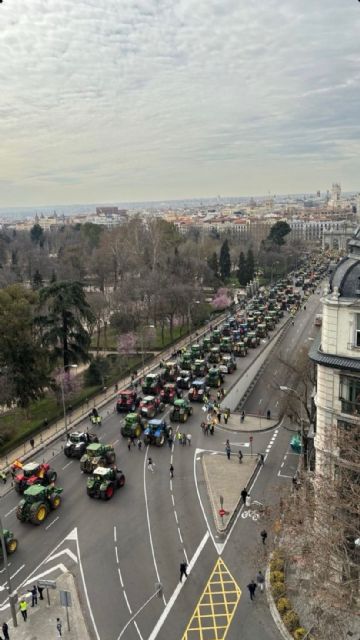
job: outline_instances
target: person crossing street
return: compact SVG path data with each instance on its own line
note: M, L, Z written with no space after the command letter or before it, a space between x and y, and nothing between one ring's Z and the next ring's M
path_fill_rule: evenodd
M180 582L182 582L182 580L183 576L188 577L187 570L187 566L188 566L186 562L182 562L181 564L180 562Z

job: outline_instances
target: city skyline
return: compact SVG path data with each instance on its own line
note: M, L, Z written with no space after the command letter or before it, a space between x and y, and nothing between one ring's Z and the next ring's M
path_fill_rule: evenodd
M360 162L358 111L359 83L357 34L360 23L360 10L357 2L340 7L336 0L330 0L325 9L320 0L304 0L300 6L291 6L284 0L260 1L240 6L238 0L180 0L175 6L168 0L87 0L82 2L41 0L25 5L19 0L1 5L0 58L2 94L0 129L0 207L37 206L41 203L134 202L200 198L275 193L307 193L328 188L335 179L342 183L343 191L357 191Z

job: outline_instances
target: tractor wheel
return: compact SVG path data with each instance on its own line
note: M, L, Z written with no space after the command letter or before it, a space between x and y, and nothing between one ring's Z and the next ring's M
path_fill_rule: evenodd
M53 494L51 494L49 499L51 508L53 510L55 510L60 506L61 502L61 496L55 493Z
M155 444L159 447L164 445L165 439L165 438L164 434L161 434L160 436L156 438Z
M137 426L135 430L134 429L134 433L135 437L139 438L141 434L142 431L140 426Z
M23 493L24 487L22 482L19 482L15 481L14 485L15 491L19 494Z
M115 461L115 452L108 452L107 456L106 456L108 464L113 464Z
M217 383L217 387L220 387L221 385L221 380L219 379Z
M56 471L52 470L48 470L46 474L46 479L49 485L55 482L57 478L57 475Z
M147 436L145 436L144 439L144 444L145 446L150 445L151 441L149 437Z
M94 496L95 498L95 495L92 489L87 488L87 494L88 496L93 498Z
M119 488L123 487L125 484L125 475L122 473L120 473L118 477L117 483Z
M159 407L159 412L163 412L165 408L165 406L163 402L160 402Z
M126 437L126 431L124 426L122 427L121 428L121 435L124 437Z
M6 547L7 554L9 554L9 555L13 553L17 550L18 542L16 538L14 538L7 542Z
M24 504L23 504L20 502L16 510L16 516L21 522L25 522L26 519L25 515Z
M71 456L71 449L66 447L64 449L64 453L66 457L70 458Z
M191 416L193 412L193 407L189 407L189 416Z
M46 518L48 514L48 508L46 504L44 503L36 503L30 506L30 522L36 525L40 525Z

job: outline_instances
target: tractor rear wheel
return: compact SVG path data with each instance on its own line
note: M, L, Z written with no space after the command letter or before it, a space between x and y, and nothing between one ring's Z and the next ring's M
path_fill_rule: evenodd
M125 484L125 475L122 473L120 473L118 477L117 483L119 488L123 487Z
M70 448L65 447L64 449L64 453L66 456L66 457L70 458L71 456L71 452Z
M16 512L16 516L20 521L25 522L26 519L25 514L24 506L21 502L17 507Z
M165 438L164 434L161 434L161 435L157 437L155 443L157 447L163 446L165 441Z
M159 412L163 412L165 408L165 406L163 402L160 402L159 407Z
M144 439L144 444L145 446L150 445L151 441L151 439L147 436L145 436Z
M50 503L51 509L55 510L60 506L61 502L61 496L55 493L53 494L51 494L49 499Z
M91 489L87 488L87 495L90 497L95 497L94 491Z
M18 542L16 538L13 538L7 542L6 545L6 550L9 555L15 552L17 548L18 544Z
M52 470L48 470L46 473L46 479L49 485L55 482L57 478L57 474L56 471Z
M36 503L30 506L30 522L36 525L40 525L46 518L48 514L48 509L46 504L44 503Z

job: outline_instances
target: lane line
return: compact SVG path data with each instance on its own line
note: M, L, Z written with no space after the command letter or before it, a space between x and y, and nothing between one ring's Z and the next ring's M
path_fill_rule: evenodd
M183 545L183 540L181 534L180 528L178 526L178 534L181 542Z
M62 470L64 470L69 466L74 463L72 462L74 461L71 461L66 464L66 465L62 467Z
M95 635L97 640L101 640L96 624L93 612L91 606L87 588L85 580L84 572L81 559L79 541L76 534L76 541L77 553L79 562L79 566L86 600L89 613L92 622ZM75 532L77 533L77 527Z
M126 592L124 588L123 592L126 603L130 614L132 615L132 611Z
M124 584L122 578L122 576L120 568L118 568L118 573L120 582L122 589L124 588Z
M115 545L115 550L116 560L117 564L119 564L118 551L117 545L116 547Z
M7 517L8 516L15 511L16 511L17 507L16 505L15 507L10 510L10 511L6 513L4 517Z
M148 639L149 640L154 640L157 638L160 631L165 622L183 587L186 582L179 582L168 602L164 610L160 616L157 622ZM200 543L188 565L188 572L189 574L194 567L198 559L210 536L209 531L206 531L203 538Z
M46 529L44 530L48 530L58 519L59 521L59 516L58 516L44 528Z
M144 492L146 511L146 515L150 544L153 561L157 578L157 582L161 583L161 581L159 573L155 555L152 535L151 530L150 518L149 511L147 494L146 479L146 462L148 457L149 449L149 445L148 445L145 452L143 470L143 482ZM166 603L164 593L162 597L165 607Z
M116 525L114 525L114 541L116 544L117 540L117 532Z

